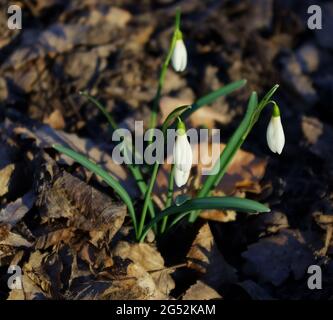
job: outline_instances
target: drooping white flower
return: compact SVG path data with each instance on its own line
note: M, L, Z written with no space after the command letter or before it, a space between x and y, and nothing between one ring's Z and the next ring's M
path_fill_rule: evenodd
M271 151L275 153L281 154L285 144L285 137L283 127L281 121L280 113L279 109L276 104L274 106L273 113L271 119L267 128L266 136L268 145Z
M177 131L176 141L173 150L174 166L175 166L174 170L174 174L175 182L178 187L181 187L186 184L189 177L192 165L192 151L191 146L188 140L184 123L180 121L178 124Z
M176 40L176 41L173 53L171 58L172 64L173 67L176 72L180 72L184 71L187 65L187 51L184 42L181 38L180 38Z

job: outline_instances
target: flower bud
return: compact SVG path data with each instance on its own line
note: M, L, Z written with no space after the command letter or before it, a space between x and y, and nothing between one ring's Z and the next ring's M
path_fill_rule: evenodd
M268 145L271 151L275 153L281 154L285 144L285 137L284 132L281 121L280 112L279 107L275 104L274 103L273 113L271 119L267 128L267 131L266 136Z
M184 42L181 37L176 40L176 41L173 53L171 58L172 64L173 67L176 72L180 72L184 71L187 65L187 53L186 48Z
M183 122L179 120L177 128L177 132L176 141L173 149L174 167L175 165L174 172L175 182L178 187L181 187L186 184L189 177L192 165L192 151L191 146L187 138L185 126Z

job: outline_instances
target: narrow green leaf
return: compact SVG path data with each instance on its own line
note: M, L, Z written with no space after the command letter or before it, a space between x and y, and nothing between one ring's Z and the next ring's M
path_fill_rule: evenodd
M162 219L167 216L175 214L183 214L188 213L188 215L191 211L204 210L214 209L229 210L235 210L235 211L252 213L269 212L270 210L269 208L255 201L247 199L232 197L208 197L206 198L200 198L192 199L187 201L183 204L179 206L175 205L168 208L164 210L153 219L151 221L145 228L141 234L140 241L143 241L147 233L152 226L157 223Z
M217 174L208 176L206 180L198 194L198 197L203 197L207 196L212 189L217 186L223 177L226 171L234 156L241 146L245 139L249 131L252 121L257 105L257 96L256 92L253 92L249 100L247 111L241 123L237 129L229 140L226 146L221 154L219 159L214 166L213 171L217 172ZM189 221L194 222L198 216L200 212L192 212Z
M80 94L81 95L85 97L97 107L102 113L105 117L109 123L112 129L114 130L118 129L118 126L114 120L112 116L106 109L97 99L90 95L85 91L81 91ZM144 196L147 190L147 186L140 170L136 165L128 163L127 166L129 170L133 176L142 195L143 196ZM154 218L155 216L155 211L154 206L152 201L150 199L148 206L149 212L151 217ZM127 144L126 145L125 153L128 149L132 151L132 146ZM134 146L134 148L135 156L139 156L139 154L135 148Z
M131 198L127 192L116 179L115 179L103 169L99 166L92 162L84 156L71 149L55 144L57 145L53 145L53 148L71 158L94 173L100 177L115 191L128 207L129 214L132 220L135 231L137 233L137 224L135 212L133 204Z
M192 106L190 105L186 105L178 107L169 114L163 123L162 127L162 131L164 135L165 134L167 129L171 125L174 120L182 114L186 112L186 110L188 110L192 108Z
M219 159L214 166L215 170L219 174L210 175L206 180L200 192L199 191L199 196L206 196L213 186L217 184L215 183L220 180L227 169L233 156L240 147L246 137L247 131L251 123L251 119L257 105L257 95L254 91L250 98L248 105L247 111L242 121L237 129L231 137L228 142L226 146L221 154Z
M96 106L97 106L104 116L105 116L113 130L116 130L118 126L111 115L101 103L96 99L85 91L80 91L79 94L85 97Z
M243 79L238 81L229 84L217 90L210 93L205 96L200 98L193 104L191 109L188 110L183 113L181 118L184 120L190 116L193 113L203 106L210 104L220 97L225 96L243 87L247 82L247 80Z

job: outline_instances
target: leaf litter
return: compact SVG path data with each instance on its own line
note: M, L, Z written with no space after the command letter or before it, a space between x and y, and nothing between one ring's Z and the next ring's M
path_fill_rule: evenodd
M294 11L293 0L284 5L256 2L256 8L236 2L225 4L203 4L199 0L183 3L184 33L193 54L188 71L181 77L169 69L160 107L165 115L180 102L190 104L202 95L231 81L246 77L252 89L262 92L268 87L267 79L282 83L284 93L281 97L288 137L287 152L280 158L266 157L263 125L236 156L216 194L225 195L250 196L268 203L272 209L272 213L249 217L230 211L202 212L200 225L188 227L185 221L167 236L168 250L162 249L161 240L151 235L149 243L135 244L130 241L132 233L125 207L105 184L69 159L51 151L51 144L60 143L86 155L112 174L139 203L140 198L134 182L126 170L112 161L108 127L96 110L75 94L80 90L87 90L101 99L119 122L130 126L134 119L146 120L155 89L162 53L166 51L174 14L174 5L154 4L154 16L149 5L132 10L132 5L126 0L100 6L94 1L81 1L64 5L58 0L32 2L25 17L29 27L13 31L0 22L0 71L0 265L2 270L15 263L23 268L22 290L4 288L8 275L0 275L0 297L10 299L238 299L245 293L249 299L262 299L316 297L332 298L332 188L332 115L330 111L332 80L330 66L333 60L321 38L331 36L324 30L319 34L302 29L302 9ZM239 95L220 99L211 106L206 106L189 118L190 126L220 127L225 140L243 112L243 106L249 91L243 90ZM323 268L324 287L319 294L306 290L307 267L314 262ZM164 167L159 176L154 196L157 204L163 203L167 175ZM201 183L199 166L192 169L194 178L186 190L190 195ZM284 19L292 14L295 24L291 29ZM48 12L58 9L59 15L49 20ZM309 54L316 56L316 64L310 63ZM307 85L300 88L299 79Z

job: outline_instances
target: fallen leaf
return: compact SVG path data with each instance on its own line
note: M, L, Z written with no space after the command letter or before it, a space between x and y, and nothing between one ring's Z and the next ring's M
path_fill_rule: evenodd
M119 230L123 223L126 213L126 206L119 202L111 201L110 197L95 189L79 179L64 171L60 170L54 162L45 163L44 169L40 173L39 183L37 187L39 195L36 203L42 210L41 215L46 219L68 218L69 225L85 231L99 231L108 232L110 241L114 234Z
M56 109L47 117L45 118L43 122L46 124L50 125L53 129L59 130L60 129L64 129L65 125L65 121L62 114L60 110Z
M113 266L95 276L84 277L80 277L73 279L70 287L65 296L68 299L93 300L91 299L108 300L143 300L166 299L167 297L156 288L155 281L149 273L145 271L143 267L138 264L136 264L129 259L124 260L119 257L115 257Z
M224 258L218 249L208 223L205 223L200 229L188 253L187 252L188 267L198 271L201 275L200 280L204 282L215 290L219 290L222 285L228 285L237 281L236 270L226 262Z
M323 159L327 161L331 162L332 158L332 149L333 133L333 129L328 125L323 124L319 119L313 117L309 117L303 116L302 119L302 130L305 137L310 147L311 152Z
M15 164L10 164L4 167L5 168L0 169L0 197L6 195L8 191L11 178L12 175L15 169Z
M110 155L102 148L95 144L92 140L80 138L75 134L68 134L59 130L55 130L48 125L38 126L37 128L33 128L15 125L15 124L8 121L4 124L4 128L7 132L22 136L22 138L33 139L36 141L36 145L40 148L51 148L53 144L59 144L70 148L84 155L89 159L99 165L109 173L123 185L132 197L136 197L139 193L135 185L134 179L128 175L124 167L115 163ZM71 165L75 162L70 158L61 154L60 157L61 161L69 165Z
M8 225L1 224L0 227L0 245L3 245L13 247L31 247L33 243L31 243L18 234L10 231L9 232L10 228Z
M182 300L207 300L218 299L222 299L222 296L215 290L203 282L199 280L187 290L182 298Z
M302 235L298 230L291 230L287 229L281 231L276 235L261 239L256 243L249 246L247 251L245 251L242 255L246 262L244 266L244 272L249 275L258 278L260 282L271 283L276 286L280 286L292 273L296 280L302 279L309 265L313 264L315 261L314 256L310 249L308 248Z
M121 241L117 245L112 252L114 256L118 256L124 259L129 259L143 268L152 276L159 291L166 295L168 295L175 286L174 282L170 275L174 271L167 268L165 268L163 259L160 253L152 245L144 243L136 243L132 244L127 242Z
M72 228L62 228L64 229L57 230L44 235L37 238L34 245L35 249L46 249L51 246L60 244L60 242L67 243L71 240L74 235L74 229Z
M188 118L191 124L191 127L195 128L204 126L208 128L214 128L216 123L222 124L226 124L230 122L230 115L225 115L208 106L204 106L199 109ZM162 117L161 121L163 122L171 112L180 106L187 105L192 105L194 101L193 97L185 98L175 98L166 96L161 99L160 104L160 108L162 113Z
M25 215L32 207L35 200L35 196L32 192L28 192L27 194L13 202L9 203L5 208L1 209L0 214L0 223L4 223L13 226L22 219Z

